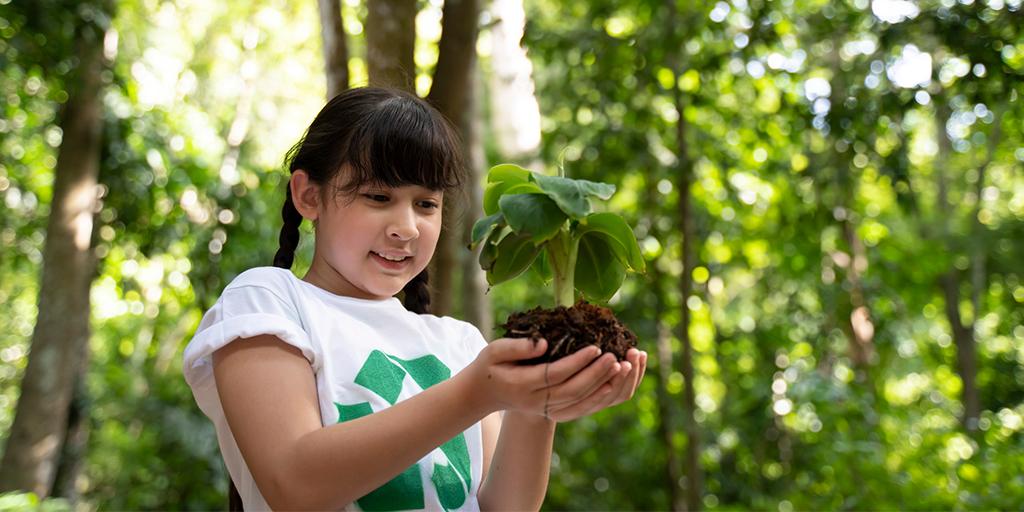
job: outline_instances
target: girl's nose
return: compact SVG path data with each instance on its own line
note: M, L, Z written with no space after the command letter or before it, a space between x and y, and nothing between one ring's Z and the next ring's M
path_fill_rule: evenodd
M416 225L416 216L412 209L406 209L402 208L394 217L391 224L388 229L389 237L397 240L406 241L414 239L418 236L418 229Z

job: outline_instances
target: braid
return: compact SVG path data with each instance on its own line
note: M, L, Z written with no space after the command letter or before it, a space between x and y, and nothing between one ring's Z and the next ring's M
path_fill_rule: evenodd
M276 267L290 269L293 263L295 250L299 242L300 233L299 228L303 218L294 205L292 198L290 186L286 188L286 198L282 210L283 225L279 237L279 248L275 256L273 265Z
M409 282L403 289L405 295L404 300L404 304L407 309L415 313L425 314L430 312L430 293L428 285L428 270L425 269Z

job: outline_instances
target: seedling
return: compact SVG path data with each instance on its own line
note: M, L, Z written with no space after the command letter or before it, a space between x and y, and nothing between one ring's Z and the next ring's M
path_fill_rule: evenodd
M604 308L587 307L584 301L607 302L621 286L627 271L644 272L645 264L635 237L627 223L618 214L593 211L592 200L609 200L615 191L614 185L539 174L512 164L502 164L489 169L483 201L485 217L475 222L470 249L482 244L479 261L491 286L510 280L531 269L547 283L552 283L556 312L573 308L583 311L586 317L566 321L577 326L573 329L552 329L566 332L544 332L536 309L526 314L534 316L514 323L520 314L513 314L505 325L509 335L543 336L550 342L547 361L568 354L575 346L593 342L611 344L604 349L614 351L622 360L628 347L616 347L623 344L608 340L591 325L613 316ZM635 346L635 337L626 329L608 325L607 329L624 332L625 342ZM584 304L576 304L576 290L582 295ZM561 316L580 317L566 311Z

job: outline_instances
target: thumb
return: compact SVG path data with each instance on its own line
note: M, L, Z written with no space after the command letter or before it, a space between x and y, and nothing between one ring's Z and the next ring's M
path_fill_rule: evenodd
M494 348L492 353L495 361L500 362L523 360L541 356L545 353L547 346L547 341L542 338L535 342L531 339L527 338L502 338L492 342L490 346Z

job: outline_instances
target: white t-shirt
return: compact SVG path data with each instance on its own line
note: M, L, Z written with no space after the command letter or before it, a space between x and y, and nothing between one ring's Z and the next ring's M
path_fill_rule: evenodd
M231 282L205 316L184 352L184 375L201 410L214 422L223 459L248 511L269 509L241 455L223 413L213 373L212 352L234 340L269 333L298 348L309 361L315 375L319 406L324 427L378 412L456 374L473 361L486 342L476 326L453 318L411 313L395 298L377 301L338 296L295 277L289 270L271 267L249 269ZM349 505L345 510L479 510L476 496L481 477L482 455L481 428L478 423L430 453L393 480Z

